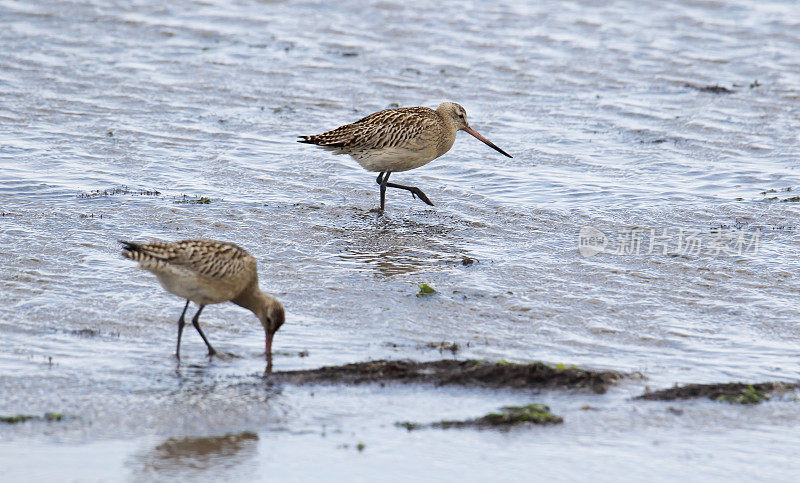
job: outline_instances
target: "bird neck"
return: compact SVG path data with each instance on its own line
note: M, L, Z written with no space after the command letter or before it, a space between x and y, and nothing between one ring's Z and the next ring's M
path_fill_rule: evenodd
M453 137L458 130L458 128L455 119L453 118L452 111L448 106L447 103L442 103L435 111L447 132L452 132Z
M440 105L435 111L440 120L442 127L442 136L439 137L437 149L438 153L438 157L449 151L455 141L458 130L458 127L449 110L445 109L444 105Z
M230 301L236 304L251 311L258 316L265 305L267 299L266 295L259 288L256 281L254 281L243 290L241 294Z

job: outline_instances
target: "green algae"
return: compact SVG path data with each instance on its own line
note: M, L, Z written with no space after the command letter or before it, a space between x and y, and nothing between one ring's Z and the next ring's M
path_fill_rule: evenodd
M500 412L493 412L479 418L460 421L456 420L444 420L425 425L406 421L395 423L396 426L402 427L409 431L426 428L436 428L441 429L473 427L478 428L506 428L515 426L531 424L536 425L550 425L563 423L563 418L550 412L550 408L543 404L534 403L522 406L508 406L500 408Z
M773 382L751 384L739 383L705 384L692 384L646 393L635 399L670 401L680 399L692 399L705 398L717 401L738 404L750 405L760 403L770 399L772 394L784 393L800 389L800 383Z
M480 425L489 425L493 426L508 425L512 425L521 423L546 424L558 424L563 423L563 418L559 416L552 414L549 407L542 404L535 403L523 406L512 406L502 407L500 413L490 413L475 421Z
M752 384L737 394L725 394L717 396L716 400L727 402L733 404L742 404L744 405L757 404L770 399L770 395L756 389Z
M20 415L6 416L0 416L0 422L8 424L14 424L23 422L37 418L36 416L19 414Z
M11 424L16 424L28 421L36 420L43 421L62 421L63 415L59 413L46 412L43 416L39 416L27 414L20 414L8 416L0 416L0 423Z
M424 425L408 421L405 421L401 422L396 422L395 425L399 427L402 427L409 431L415 430L416 429L420 429L424 427Z
M211 199L207 197L202 196L195 198L188 197L185 195L183 195L182 199L175 200L173 203L178 204L211 204Z

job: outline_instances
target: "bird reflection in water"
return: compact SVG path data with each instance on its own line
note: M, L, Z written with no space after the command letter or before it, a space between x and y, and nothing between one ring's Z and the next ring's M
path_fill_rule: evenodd
M220 479L227 479L232 471L239 472L249 465L243 464L248 460L254 459L257 453L258 435L251 432L218 436L170 438L149 451L142 455L143 463L141 468L142 476L179 477L189 477L196 472L202 472L203 476L209 476L208 471L218 471Z

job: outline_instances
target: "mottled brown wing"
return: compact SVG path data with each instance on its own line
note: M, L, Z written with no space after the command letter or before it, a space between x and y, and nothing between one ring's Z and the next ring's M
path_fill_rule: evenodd
M369 115L351 124L345 125L319 135L301 136L300 142L314 144L322 147L345 150L361 150L403 147L413 148L431 138L437 137L441 128L441 122L434 110L424 107L408 107L384 110Z
M158 242L140 244L129 242L121 242L124 246L123 256L141 263L145 269L150 265L161 267L168 265L184 268L211 279L219 279L237 276L248 270L255 270L256 260L243 249L233 243L210 240L184 240L177 242L168 243Z

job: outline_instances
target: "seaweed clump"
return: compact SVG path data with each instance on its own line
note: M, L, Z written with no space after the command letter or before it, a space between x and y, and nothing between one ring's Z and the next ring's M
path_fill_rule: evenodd
M427 427L438 428L442 429L472 427L481 428L506 428L514 426L529 424L542 425L559 424L563 423L563 418L550 412L550 408L542 404L535 403L523 406L510 406L500 408L500 412L493 412L479 418L461 421L445 420L425 425L409 422L400 422L395 424L410 431Z
M726 87L718 85L719 84L711 85L701 86L689 83L685 83L684 86L702 92L707 92L717 94L729 94L734 92L734 91Z
M211 204L211 199L207 197L201 196L196 198L188 197L184 194L183 197L172 202L178 204Z
M160 196L162 194L157 190L133 190L124 185L123 186L102 190L94 190L88 193L82 193L75 196L79 199L92 199L120 195L156 196Z
M721 395L716 398L719 401L723 401L734 404L756 404L770 399L770 395L760 391L754 388L752 384L748 388L736 394L725 394Z
M684 386L680 386L648 393L639 396L635 399L670 401L680 399L689 399L704 398L736 404L757 404L770 399L772 393L784 393L800 388L800 384L775 382L753 384L737 383L709 384L691 384Z
M621 379L623 374L612 371L595 371L569 366L553 366L540 362L522 364L473 360L460 361L446 360L423 362L396 360L379 360L313 369L271 373L269 382L283 381L296 384L362 384L390 382L432 384L438 386L453 385L469 387L524 389L554 389L587 390L600 394L605 393L609 386Z
M55 421L60 421L63 419L63 415L59 413L48 412L42 416L38 416L26 414L19 414L11 416L0 416L0 423L11 424L15 424L24 422L32 420Z

